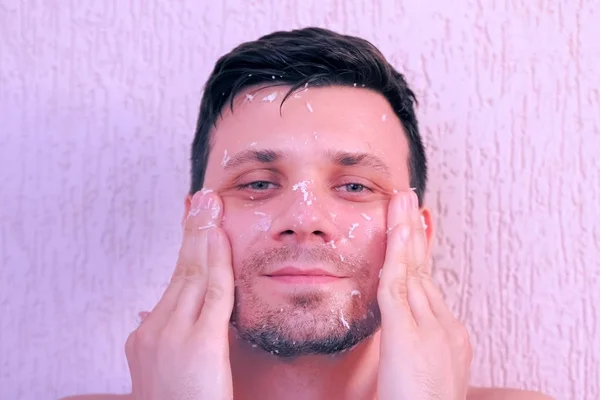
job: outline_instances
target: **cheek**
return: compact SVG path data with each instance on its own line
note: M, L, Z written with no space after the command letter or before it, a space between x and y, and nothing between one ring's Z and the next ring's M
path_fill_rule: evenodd
M224 203L224 217L222 225L230 240L235 264L237 260L243 259L244 252L257 242L265 238L271 227L272 221L272 217L264 212L248 210L239 210Z
M369 262L372 268L379 270L382 266L385 260L385 255L387 240L387 235L386 230L382 229L377 229L366 241L366 246L364 251Z
M336 223L339 228L344 241L356 247L361 248L366 245L370 247L373 244L380 244L385 243L385 219L384 210L380 209L363 210L353 209L352 212L343 213L339 212Z

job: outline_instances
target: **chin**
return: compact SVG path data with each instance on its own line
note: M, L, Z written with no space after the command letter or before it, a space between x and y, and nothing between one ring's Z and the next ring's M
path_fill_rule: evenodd
M253 296L240 296L240 301L236 301L231 320L231 324L239 337L253 346L279 357L286 358L313 355L323 355L340 353L350 349L374 334L380 327L380 313L375 301L366 302L362 299L351 298L343 302L319 292L308 293L304 292L290 296L284 301L266 303Z

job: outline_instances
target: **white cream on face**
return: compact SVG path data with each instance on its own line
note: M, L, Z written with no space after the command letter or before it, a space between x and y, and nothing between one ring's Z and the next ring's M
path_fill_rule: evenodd
M223 158L221 164L222 167L225 167L230 159L230 156L228 154L227 148L226 150L225 148Z
M262 100L263 102L267 102L272 103L277 97L278 93L277 92L273 92L263 98Z
M298 191L299 190L303 195L303 202L307 204L309 206L311 205L313 200L317 200L316 199L312 193L308 191L308 185L312 183L312 180L306 180L297 183L292 186L292 190L294 191Z
M263 213L261 213L255 212L255 214L259 215L263 214L258 220L254 226L255 230L257 231L264 232L268 232L270 229L272 224L272 220L270 216L268 216Z
M341 309L340 311L340 320L343 325L346 329L350 329L350 327L348 323L344 317L343 311Z
M354 230L360 225L357 223L353 223L349 229L348 238L355 238L355 236L353 234Z
M375 267L369 280L377 281L375 270L382 264L384 255L385 209L383 202L353 202L345 196L337 196L329 186L332 181L330 171L323 168L330 160L320 155L332 151L341 150L376 153L396 172L405 166L395 160L402 158L396 152L386 159L384 150L400 147L397 142L403 136L391 128L401 124L382 122L380 117L385 114L395 120L384 100L385 107L371 109L362 97L356 101L355 112L339 112L341 103L351 97L345 94L338 99L315 97L314 93L324 91L316 88L301 93L302 99L286 101L282 119L278 107L283 95L280 89L269 101L268 95L275 90L271 88L262 92L252 93L253 97L230 118L226 115L216 137L212 167L207 174L209 184L219 185L227 176L220 165L226 148L229 156L254 146L281 151L287 158L282 170L284 189L265 200L250 191L240 196L235 190L228 190L224 197L229 222L224 226L231 237L232 252L236 261L234 268L238 273L243 259L254 252L281 245L277 230L302 228L308 233L318 229L323 231L330 240L326 242L311 236L311 245L326 245L331 253L340 260L361 253ZM325 303L323 312L328 315L327 308L334 307L332 328L343 331L355 317L346 306L351 303L362 304L359 288L367 299L373 295L371 287L358 285L350 279L329 307ZM283 303L280 296L261 289L259 295L270 309L279 310ZM364 142L363 126L378 127L378 135L370 139L367 147ZM400 177L393 181L393 186L407 188L406 179ZM247 201L250 194L256 195L255 201ZM315 215L318 223L309 222ZM286 236L284 241L293 241L292 237ZM339 307L343 302L342 315ZM273 221L268 231L269 220ZM348 134L357 130L358 134ZM312 178L314 182L304 182Z

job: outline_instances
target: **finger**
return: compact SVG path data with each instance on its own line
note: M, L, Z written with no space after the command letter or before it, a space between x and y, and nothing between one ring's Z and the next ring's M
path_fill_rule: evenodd
M458 322L446 304L442 294L433 282L429 279L423 277L422 282L422 287L429 300L429 302L432 312L446 331L450 331Z
M164 327L168 320L177 303L177 299L183 286L183 282L178 280L172 280L158 302L150 313L146 315L142 322L138 328L139 329L143 328L146 332L155 332L159 331Z
M409 277L407 282L408 290L408 298L411 311L417 325L426 329L430 329L440 325L435 316L431 308L430 302L421 282L423 280L418 277Z
M393 196L388 206L387 221L388 234L385 257L383 267L380 276L381 280L380 285L387 286L388 289L397 293L401 293L406 294L406 279L411 269L412 252L413 252L410 235L411 223L409 216L410 200L410 193L404 192L397 195Z
M407 252L413 261L407 265L409 276L417 275L425 258L426 247L425 245L423 225L421 221L418 201L418 197L414 191L411 190L400 193L391 200L388 212L387 225L389 231L398 225L407 225L411 231L410 243Z
M388 206L387 221L387 228L389 234L397 225L411 225L409 214L409 210L414 207L411 203L414 199L411 195L414 193L410 191L401 192L393 196Z
M412 248L415 268L414 272L418 274L427 272L426 264L427 258L427 246L426 233L422 215L419 206L417 194L413 191L411 191L407 194L409 198L408 202L410 206L408 212L408 219L410 219Z
M141 391L142 387L139 375L136 371L140 371L140 364L139 359L136 352L136 343L135 345L137 331L133 331L128 337L125 344L125 348L126 358L128 366L130 372L132 391L134 393L138 393Z
M208 244L208 254L207 258L208 266L208 282L204 299L204 303L197 324L198 329L206 334L215 336L223 339L227 339L228 329L234 302L234 277L232 265L231 245L224 230L220 228L210 229Z
M378 291L378 302L381 314L382 322L382 329L386 330L388 325L399 324L399 329L410 329L416 327L416 323L412 314L408 298L407 276L407 272L409 260L409 245L410 230L407 225L397 225L388 235L385 260L381 273Z
M173 312L173 319L179 323L193 325L197 320L203 304L208 278L207 258L208 252L208 237L209 231L214 230L221 223L222 209L222 204L217 194L200 192L196 194L192 200L193 205L184 226L184 236L178 259L178 270L174 276L175 280L183 280L183 286L177 301L177 306Z
M172 277L189 276L194 276L203 271L202 261L205 261L206 253L206 246L198 246L198 242L201 242L206 239L206 233L207 229L220 225L222 214L222 205L218 196L210 191L201 190L193 196L189 213L184 222L183 237L176 268Z

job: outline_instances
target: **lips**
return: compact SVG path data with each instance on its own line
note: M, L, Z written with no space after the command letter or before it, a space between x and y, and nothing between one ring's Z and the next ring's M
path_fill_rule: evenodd
M288 266L267 274L265 276L274 282L277 282L283 284L291 284L295 287L298 285L317 285L334 283L343 281L343 277L322 269L316 268L301 268Z
M278 276L297 276L318 277L320 276L325 277L338 278L342 277L322 269L314 268L307 269L294 267L284 267L266 275L268 276L276 277Z

